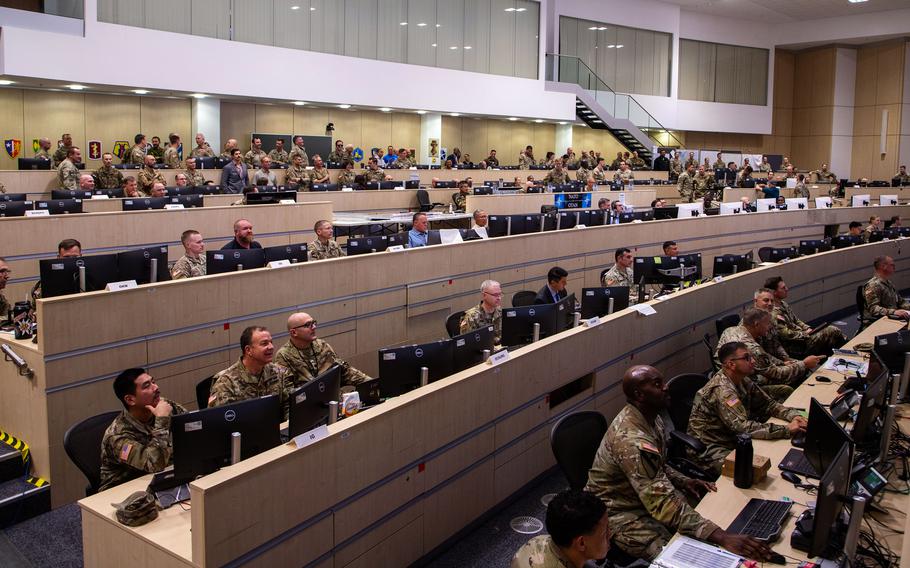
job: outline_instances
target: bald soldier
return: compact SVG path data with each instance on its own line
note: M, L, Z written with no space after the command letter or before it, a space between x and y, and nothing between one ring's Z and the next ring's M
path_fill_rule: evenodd
M154 167L156 162L155 157L151 155L145 155L145 165L138 173L137 178L138 188L141 194L146 196L151 195L152 190L155 183L159 183L166 187L166 181L160 172Z
M750 537L728 533L695 511L689 500L698 501L708 491L716 491L714 484L690 478L666 465L667 453L664 423L660 416L669 404L667 387L660 372L652 366L639 365L627 369L621 384L628 402L611 423L596 454L585 489L598 495L605 503L609 512L609 524L613 533L613 544L634 557L653 561L676 531L683 535L717 544L735 553L759 560L768 558L771 550L763 543Z
M307 313L300 312L291 315L287 322L290 339L275 355L275 362L291 372L292 389L312 380L336 364L342 369L341 385L355 385L371 380L369 376L353 367L337 356L333 349L326 341L317 338L317 321Z

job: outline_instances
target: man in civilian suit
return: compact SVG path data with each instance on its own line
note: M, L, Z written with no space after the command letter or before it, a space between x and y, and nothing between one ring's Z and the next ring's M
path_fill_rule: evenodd
M538 291L534 303L539 304L555 303L564 298L568 295L566 287L568 272L564 269L558 266L554 266L548 271L547 278L547 284Z
M238 148L234 148L231 152L231 162L224 166L222 173L221 181L222 193L241 194L244 188L247 184L248 176L247 166L242 161L242 153Z

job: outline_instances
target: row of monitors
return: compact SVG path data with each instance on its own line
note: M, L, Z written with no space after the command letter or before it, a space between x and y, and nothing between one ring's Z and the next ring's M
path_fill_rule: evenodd
M17 217L26 216L28 211L37 210L46 210L52 215L78 213L83 213L83 199L57 199L45 201L0 201L0 217ZM120 203L123 211L132 211L162 209L166 209L168 205L178 205L184 208L204 207L204 196L200 194L185 194L176 196L162 197L147 197L123 199ZM297 193L294 191L284 192L250 193L244 196L245 205L265 205L297 200Z

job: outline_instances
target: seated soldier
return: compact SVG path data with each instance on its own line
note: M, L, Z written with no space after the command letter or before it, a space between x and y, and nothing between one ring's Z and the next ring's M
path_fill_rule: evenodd
M290 384L293 389L312 380L335 364L339 365L342 371L341 384L354 386L372 379L337 356L332 348L326 341L317 338L317 321L306 313L300 312L291 315L288 319L289 341L275 354L275 362L290 371Z
M316 235L316 239L312 242L308 244L308 259L312 261L343 257L347 254L333 238L333 226L331 222L326 220L318 220L314 226L314 231Z
M454 205L454 209L460 212L466 211L466 198L471 192L470 187L467 181L462 180L458 182L457 186L459 191L452 194L452 200Z
M500 282L492 280L485 280L481 285L481 302L466 311L460 320L459 333L463 334L490 325L494 326L494 344L500 345L502 330L502 310L501 306L502 294Z
M602 275L601 284L605 287L620 286L629 287L630 304L637 303L638 286L634 283L632 266L634 262L634 258L629 248L621 247L616 250L614 255L615 263L611 269Z
M765 281L765 288L772 290L774 306L772 312L773 319L777 334L784 347L788 352L830 356L835 348L842 346L847 341L844 333L837 327L833 325L827 325L814 333L809 333L813 328L798 318L786 301L789 291L784 279L778 275Z
M890 280L896 268L893 258L889 256L880 256L875 258L873 263L874 275L863 287L864 300L865 304L863 318L871 321L886 316L904 319L910 319L910 303L901 296L894 284Z
M185 249L185 253L173 266L171 270L172 279L192 278L206 275L207 268L204 241L202 235L196 230L191 229L183 232L181 236L181 242Z

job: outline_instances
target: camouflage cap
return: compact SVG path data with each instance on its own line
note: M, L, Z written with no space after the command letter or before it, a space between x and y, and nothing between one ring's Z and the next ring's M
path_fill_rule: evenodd
M155 496L147 491L138 491L131 494L123 501L119 503L111 503L116 510L116 519L122 524L129 526L141 526L157 518L159 506Z

